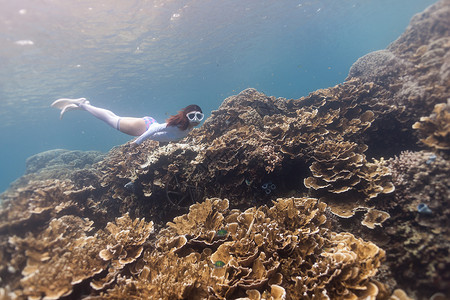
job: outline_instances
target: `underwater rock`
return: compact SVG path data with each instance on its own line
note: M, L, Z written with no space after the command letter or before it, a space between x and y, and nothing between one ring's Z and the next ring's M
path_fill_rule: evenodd
M392 270L397 274L396 279L398 283L402 288L410 293L413 289L411 283L413 280L418 291L430 291L423 296L429 297L433 294L431 291L446 291L450 288L448 284L450 280L450 259L448 253L450 246L449 234L450 222L450 179L448 175L450 168L450 161L437 154L433 164L426 163L431 155L436 155L426 151L415 152L405 151L395 158L389 161L393 176L393 181L396 187L395 198L391 205L391 218L384 223L390 241L383 247L387 253L387 262ZM432 214L432 218L428 213L419 213L417 208L421 207L423 212L425 205Z
M355 77L359 78L366 82L374 82L381 85L388 83L396 79L399 75L403 73L406 67L404 61L396 56L388 50L379 50L370 53L358 59L351 67L348 75L348 79Z
M27 185L31 181L36 180L40 180L59 179L57 180L73 179L78 182L81 176L87 182L89 181L89 177L94 175L88 175L88 173L95 173L95 170L92 165L101 161L105 158L106 154L98 151L85 151L57 149L42 152L29 157L26 161L26 168L25 175L17 179L10 185L13 190Z
M450 6L447 0L442 0L429 7L424 12L414 15L404 33L388 47L388 50L408 64L407 70L397 81L401 84L393 83L391 89L395 91L392 96L392 101L405 108L404 115L404 120L409 123L412 120L418 121L421 116L430 114L436 104L444 102L450 98L450 50Z
M78 151L59 149L55 149L36 154L30 157L26 161L26 170L25 174L40 172L51 169L60 169L64 168L68 169L83 168L87 165L91 165L100 161L104 159L105 153L100 152L96 151Z

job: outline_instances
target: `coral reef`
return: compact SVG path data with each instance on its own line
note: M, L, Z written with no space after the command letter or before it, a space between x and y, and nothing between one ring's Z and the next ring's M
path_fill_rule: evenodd
M89 186L78 189L71 180L50 180L32 181L24 187L19 188L15 190L10 190L2 194L3 200L3 208L0 212L0 233L31 230L37 226L56 217L63 216L69 212L77 212L81 215L90 200L85 198L94 187Z
M20 288L12 292L15 298L52 299L57 299L71 294L75 285L87 280L91 280L90 284L94 290L99 290L112 283L119 272L127 265L133 262L142 254L143 244L153 231L153 224L142 219L131 220L127 214L107 224L105 229L101 229L90 235L95 230L93 221L70 215L52 220L44 230L38 234L27 233L24 237L14 236L9 237L7 247L13 249L10 260L6 262L9 271L18 270L26 262L21 272L22 278L8 287L11 289ZM96 280L91 279L99 273ZM102 272L107 274L100 278Z
M228 210L228 200L206 199L203 203L192 205L188 214L177 217L171 222L157 235L154 249L148 248L139 262L139 268L133 276L120 276L113 288L88 299L115 299L134 296L142 299L161 298L166 299L199 298L224 299L242 297L274 299L295 298L311 299L324 295L334 299L344 295L348 297L376 297L378 292L377 283L371 279L375 275L385 253L375 245L361 240L348 233L333 233L324 226L326 219L324 213L326 205L311 198L294 198L278 199L272 207L253 207L242 212L236 209ZM218 230L222 230L227 233L218 237Z
M65 216L58 219L54 219L44 231L36 236L28 234L23 238L15 236L10 237L9 244L16 250L12 257L12 263L25 259L21 255L25 254L26 264L22 271L23 277L20 281L21 291L16 291L16 296L22 296L39 299L43 297L47 299L56 299L71 294L72 286L103 271L107 264L98 257L98 252L106 246L95 236L89 236L85 235L90 231L93 222L72 216Z
M106 231L109 232L108 242L105 249L98 252L98 256L104 261L109 263L108 274L104 277L91 282L90 286L96 290L100 290L106 287L113 282L121 270L127 265L134 262L142 254L144 247L143 245L153 231L153 223L151 222L146 223L144 219L139 219L131 220L127 213L123 217L117 218L115 222L109 222L106 227Z
M370 53L358 59L350 68L348 76L350 78L355 77L360 78L364 81L369 82L374 82L381 85L385 84L394 78L398 77L405 69L405 62L388 50L379 50Z
M369 54L357 61L351 70L347 79L356 78L375 83L385 88L386 95L377 99L377 106L384 107L394 106L397 112L377 124L379 135L374 135L369 144L369 150L388 156L393 156L406 149L419 150L410 146L416 139L411 126L422 117L431 114L433 107L437 104L445 102L450 98L450 21L450 7L447 0L441 0L424 11L414 16L403 34L386 49ZM378 149L388 144L393 151ZM376 63L380 64L372 68Z
M450 168L450 162L437 154L433 162L428 159L436 155L427 151L413 152L406 151L390 161L390 166L392 170L394 183L396 187L395 200L391 204L391 211L395 211L386 223L386 232L390 241L383 247L387 252L387 259L393 272L397 274L396 279L406 291L411 291L410 283L413 279L418 290L448 290L450 279L450 241L449 237L450 219L450 200L449 196L450 186L449 172ZM424 214L419 211L419 205L426 205L430 210L431 214ZM432 293L427 294L429 298Z
M33 155L26 160L26 166L25 175L12 183L10 188L19 188L24 186L33 180L54 179L75 179L79 180L79 177L86 177L87 172L95 172L95 168L91 166L101 161L106 157L106 154L96 151L77 151L61 149L54 149ZM79 173L81 174L76 178Z
M52 169L56 170L67 169L83 168L87 165L91 165L104 159L105 154L97 151L76 151L60 149L54 149L37 154L30 157L26 160L26 170L25 174L35 173L45 171Z
M348 233L334 233L327 228L325 213L326 205L313 198L292 198L278 199L272 207L264 206L250 208L242 212L236 209L228 210L229 201L216 198L192 205L188 214L177 217L152 239L153 225L141 219L132 220L127 214L107 224L105 228L96 230L92 221L73 216L66 216L52 220L46 228L36 236L30 233L23 237L11 236L7 244L15 250L9 263L11 268L18 268L26 261L21 273L23 277L15 286L7 286L14 298L32 298L57 299L71 294L77 285L88 282L91 286L89 299L113 299L135 297L142 299L161 298L167 299L196 298L229 299L243 296L279 299L300 297L310 299L326 294L331 298L346 296L375 298L382 284L373 279L384 257L384 251L372 243L361 240Z
M421 117L419 122L413 123L413 128L418 130L420 134L423 138L419 140L427 146L436 150L446 150L447 153L450 152L450 97L445 103L436 104L433 110L433 113L428 117Z
M332 212L337 215L344 218L352 217L356 210L369 210L367 202L376 197L381 193L390 193L394 191L394 186L390 180L390 171L387 167L383 166L383 160L379 161L375 160L374 163L369 163L365 160L365 156L361 152L365 151L366 147L362 147L355 143L342 142L340 143L324 143L317 147L314 158L317 160L310 166L313 176L305 179L305 186L316 190L327 189L327 193L321 197L329 206ZM361 224L374 228L366 222Z
M450 295L449 250L449 139L450 57L450 4L442 0L413 18L405 33L385 50L369 54L353 65L345 82L298 99L274 98L250 88L227 98L202 125L181 142L164 144L148 140L139 146L129 143L114 148L106 155L57 150L29 158L27 173L0 196L0 299L56 299L60 298L119 299L125 298L200 299L246 298L251 299L407 299L411 296L420 299ZM425 146L435 152L419 151Z

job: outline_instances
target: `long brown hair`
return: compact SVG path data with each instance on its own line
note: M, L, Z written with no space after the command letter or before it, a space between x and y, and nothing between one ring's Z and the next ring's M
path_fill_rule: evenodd
M175 115L170 116L166 121L168 127L169 126L177 126L181 130L185 130L188 128L189 124L189 120L186 115L190 112L194 111L198 111L202 113L202 112L201 108L197 105L192 104L184 108Z

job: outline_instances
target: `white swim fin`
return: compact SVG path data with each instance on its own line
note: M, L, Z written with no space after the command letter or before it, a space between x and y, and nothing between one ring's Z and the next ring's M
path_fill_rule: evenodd
M61 110L60 115L60 119L62 119L64 114L68 111L73 110L79 110L83 109L78 106L83 103L89 104L89 101L85 98L72 99L66 98L62 98L55 101L51 104L51 107L53 107L57 108Z

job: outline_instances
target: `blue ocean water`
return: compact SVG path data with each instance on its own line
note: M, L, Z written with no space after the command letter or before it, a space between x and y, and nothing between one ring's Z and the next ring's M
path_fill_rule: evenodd
M432 0L318 0L314 1L268 0L213 1L209 0L104 0L92 1L86 0L68 1L0 0L0 149L0 192L4 191L11 182L23 174L27 157L49 149L94 150L106 151L131 139L102 123L85 112L70 112L60 121L59 112L49 107L53 100L63 97L87 97L94 105L107 108L122 116L136 116L151 115L160 122L181 108L192 103L199 104L207 115L219 106L223 99L251 86L269 95L288 98L299 98L317 89L332 86L344 80L352 63L368 52L384 48L404 31L411 17L436 1Z

